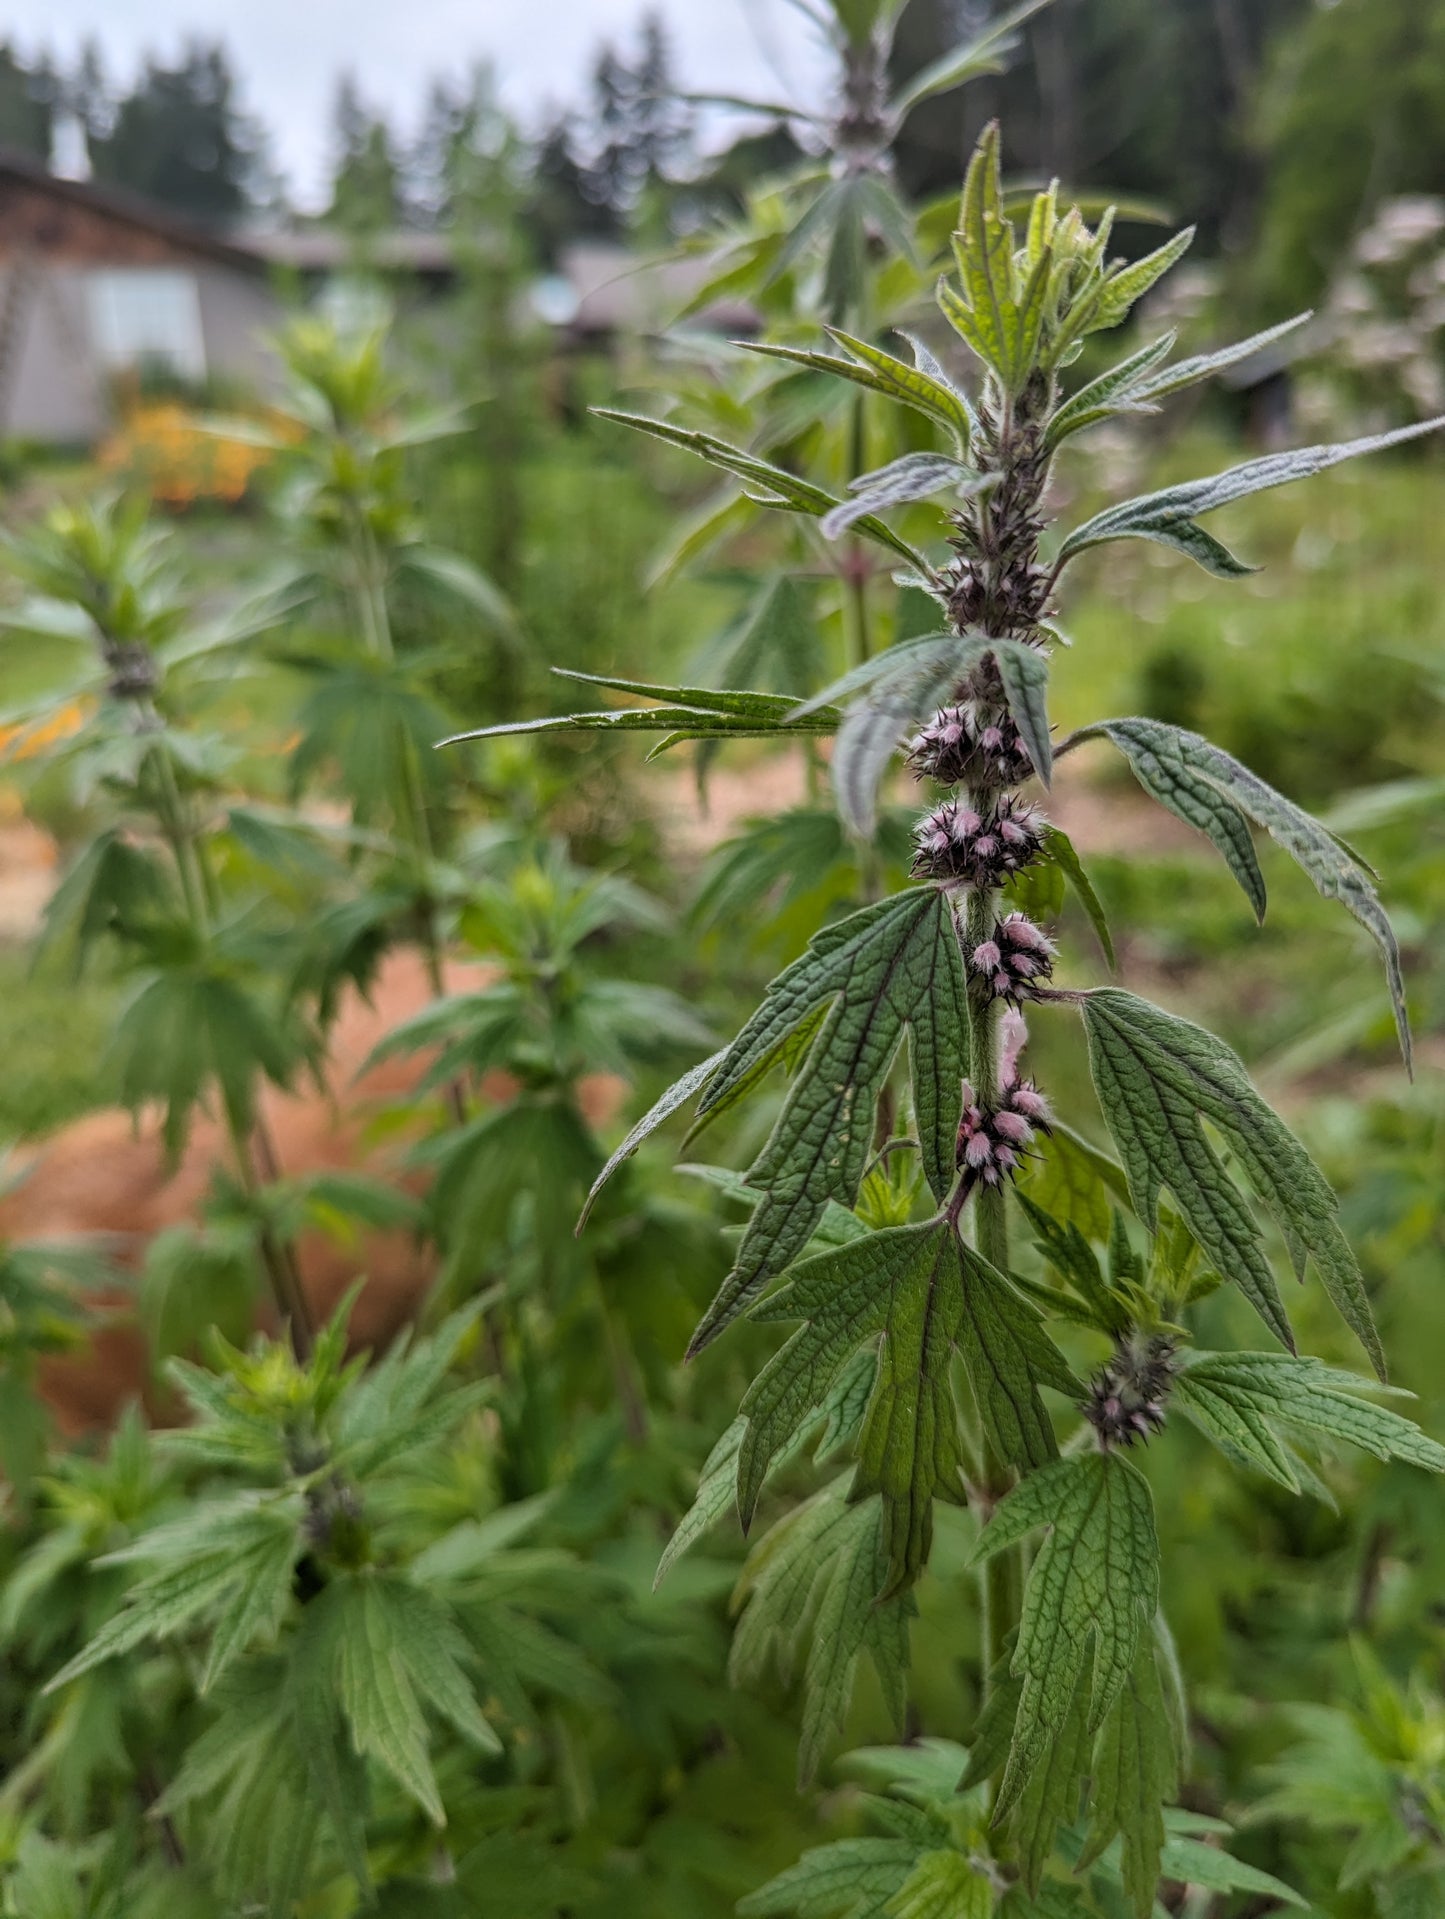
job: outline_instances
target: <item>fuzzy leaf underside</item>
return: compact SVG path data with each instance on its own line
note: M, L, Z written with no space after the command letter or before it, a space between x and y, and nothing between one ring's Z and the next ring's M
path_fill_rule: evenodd
M851 1207L871 1148L875 1105L906 1028L909 1032L913 1095L924 1168L935 1195L942 1199L953 1182L962 1079L968 1070L966 980L949 901L934 888L915 888L870 906L818 934L802 957L779 976L712 1076L697 1109L702 1119L823 1002L832 1003L795 1075L775 1127L746 1180L760 1195L731 1271L693 1337L690 1354L705 1347L801 1252L831 1199Z
M1300 1476L1284 1437L1300 1434L1350 1443L1383 1460L1400 1459L1429 1471L1445 1472L1445 1448L1400 1414L1360 1397L1373 1383L1312 1358L1270 1353L1194 1353L1176 1381L1176 1397L1183 1410L1229 1457L1260 1470L1295 1493L1301 1490Z
M1236 1054L1205 1030L1118 989L1106 988L1086 995L1082 1008L1095 1090L1125 1167L1135 1208L1150 1231L1156 1228L1159 1193L1166 1186L1210 1264L1240 1287L1282 1343L1293 1350L1293 1338L1251 1205L1219 1158L1200 1125L1206 1119L1224 1133L1252 1187L1281 1227L1299 1271L1307 1257L1383 1378L1384 1357L1359 1266L1338 1222L1336 1198L1304 1147L1259 1097Z
M875 827L878 788L887 765L917 724L953 696L958 686L984 658L995 658L1010 709L1044 785L1051 778L1052 752L1046 700L1048 661L1043 651L1014 640L977 635L944 633L901 642L840 678L795 711L807 717L824 701L833 702L853 694L839 726L831 772L841 819L861 839L871 838Z
M849 483L850 498L841 502L822 517L821 529L825 537L834 541L865 516L894 506L920 501L946 491L959 498L974 495L996 483L995 479L981 474L953 456L929 452L907 453L883 468L868 473Z
M1252 571L1196 523L1199 516L1252 494L1317 474L1348 459L1378 451L1437 430L1445 420L1435 419L1389 432L1333 445L1324 445L1264 456L1206 478L1182 483L1107 508L1067 535L1058 555L1062 564L1090 547L1118 538L1146 538L1184 552L1207 570L1226 578Z
M1016 1543L1041 1526L1047 1529L1029 1574L1011 1670L1023 1682L1009 1757L999 1790L996 1818L1008 1812L1067 1719L1076 1687L1089 1672L1088 1728L1096 1732L1128 1679L1137 1647L1158 1604L1159 1562L1151 1493L1141 1474L1119 1454L1057 1459L1023 1479L995 1510L978 1541L974 1557L979 1560Z
M1069 743L1104 736L1125 756L1144 790L1174 814L1207 835L1221 853L1262 920L1267 896L1249 830L1251 819L1294 859L1324 898L1338 901L1371 934L1382 955L1401 1048L1408 1068L1412 1051L1398 941L1367 866L1323 826L1239 762L1198 734L1147 718L1105 720L1080 731Z

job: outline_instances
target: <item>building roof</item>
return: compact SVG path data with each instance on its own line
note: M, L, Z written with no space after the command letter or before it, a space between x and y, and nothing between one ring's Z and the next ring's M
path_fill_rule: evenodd
M364 239L334 228L310 227L298 229L248 230L235 237L266 263L303 271L334 272L359 263L386 269L396 268L426 274L450 273L456 265L455 248L450 234L395 228Z
M72 180L55 175L33 155L0 146L0 191L7 180L161 239L171 245L249 272L264 270L265 261L237 238L220 235L141 195L119 188L90 181Z

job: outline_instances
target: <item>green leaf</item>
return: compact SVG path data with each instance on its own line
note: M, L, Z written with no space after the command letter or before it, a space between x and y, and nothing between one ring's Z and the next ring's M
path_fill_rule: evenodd
M397 556L398 567L415 573L460 599L481 616L485 626L502 637L512 640L520 638L516 615L505 596L490 578L461 554L422 543L411 543L402 547Z
M689 1352L699 1352L803 1249L830 1199L851 1206L871 1149L874 1109L906 1026L909 1031L911 1078L924 1167L935 1194L942 1198L955 1179L956 1138L966 1060L966 983L951 906L935 888L916 888L888 898L820 932L804 955L771 984L763 1004L734 1041L699 1102L699 1118L728 1097L822 1002L832 1003L793 1081L773 1132L746 1178L761 1194L733 1267L694 1336Z
M692 1068L665 1091L649 1110L635 1123L609 1158L592 1185L577 1223L578 1233L584 1228L603 1188L615 1173L666 1120L705 1087L726 1056L725 1048Z
M661 732L669 736L658 751L677 741L725 738L806 736L834 731L842 717L836 712L813 707L804 713L792 696L759 692L661 686L554 669L564 676L634 694L661 702L646 708L621 708L498 724L454 734L437 742L439 746L514 734L565 731Z
M1036 1896L1059 1828L1073 1826L1079 1818L1080 1796L1094 1741L1088 1722L1088 1698L1083 1683L1076 1684L1063 1722L1023 1784L1010 1819L1010 1836L1017 1851L1024 1885ZM1010 1682L1010 1694L1015 1703L1022 1695L1022 1686L1015 1680ZM1004 1728L1004 1745L1009 1741Z
M923 500L945 492L957 498L974 496L997 483L997 476L980 474L955 457L931 452L907 453L889 464L848 483L851 497L834 507L822 518L821 529L826 539L837 539L863 516L897 505Z
M1131 1316L1128 1301L1111 1290L1088 1239L1073 1220L1057 1220L1022 1189L1016 1189L1014 1196L1033 1229L1036 1244L1048 1263L1063 1280L1078 1302L1076 1311L1066 1296L1053 1295L1053 1310L1115 1336L1128 1327Z
M742 342L748 350L849 380L915 409L951 433L958 453L967 454L972 432L972 420L966 399L950 383L923 369L921 363L913 367L880 349L835 328L826 329L851 358L763 342Z
M887 1919L889 1900L906 1882L918 1858L918 1847L910 1840L872 1837L846 1840L806 1852L798 1863L740 1901L737 1910L742 1919L871 1919Z
M595 408L597 414L691 452L743 479L748 497L762 505L821 517L839 502L824 489L700 430L689 429L610 408ZM857 530L887 547L926 575L931 571L924 560L885 524L870 515L857 522Z
M400 1576L378 1575L370 1584L387 1617L391 1638L399 1649L408 1676L421 1696L473 1746L491 1755L501 1751L501 1741L478 1707L473 1686L462 1668L467 1652L465 1640L447 1608L430 1594Z
M1132 398L1147 402L1167 396L1249 359L1307 323L1314 315L1306 311L1229 346L1187 358L1140 379L1134 387Z
M1183 1835L1173 1835L1164 1845L1159 1866L1164 1877L1210 1891L1251 1893L1301 1909L1307 1909L1310 1903L1277 1877L1233 1857L1219 1848Z
M859 1347L882 1336L882 1354L862 1433L855 1493L882 1492L889 1555L888 1591L910 1582L925 1563L931 1538L931 1508L935 1493L957 1500L963 1496L963 1465L949 1368L963 1307L957 1235L945 1221L879 1232L804 1262L774 1296L753 1310L753 1317L770 1320L802 1318L806 1321L761 1371L741 1403L748 1425L739 1460L739 1511L745 1527L752 1518L765 1473L774 1456L813 1415Z
M1257 1468L1294 1492L1300 1491L1299 1478L1279 1429L1349 1442L1383 1460L1399 1459L1433 1472L1445 1472L1445 1448L1401 1415L1359 1397L1372 1383L1316 1360L1271 1353L1191 1353L1174 1386L1181 1409L1231 1457Z
M1169 1187L1185 1224L1216 1271L1239 1286L1284 1345L1293 1349L1292 1335L1252 1210L1202 1130L1206 1119L1224 1134L1256 1192L1279 1224L1299 1268L1308 1255L1334 1301L1383 1377L1384 1357L1359 1266L1338 1222L1336 1198L1306 1150L1255 1091L1235 1053L1203 1029L1118 989L1106 988L1086 995L1082 1009L1095 1088L1125 1166L1135 1209L1149 1230L1155 1230L1160 1187Z
M426 1725L390 1607L370 1576L335 1582L323 1596L340 1609L342 1622L336 1631L338 1699L358 1752L382 1765L437 1826L447 1823L432 1765L426 1753Z
M1177 262L1192 244L1196 229L1190 226L1138 261L1113 270L1105 277L1089 307L1087 322L1080 330L1090 332L1116 327L1124 321L1132 308Z
M1117 1834L1121 1840L1121 1878L1137 1919L1151 1919L1166 1836L1163 1809L1178 1791L1180 1758L1152 1636L1142 1640L1128 1677L1102 1727L1094 1755L1090 1832L1079 1870L1099 1857Z
M999 1271L971 1249L961 1246L963 1311L956 1337L986 1437L999 1457L1027 1472L1057 1456L1053 1426L1038 1396L1037 1387L1046 1385L1074 1400L1084 1390L1043 1328L1038 1312Z
M1117 968L1116 955L1105 910L1069 836L1051 822L1046 829L1044 856L1055 864L1068 882L1087 917L1103 955L1111 971Z
M1106 1241L1109 1235L1114 1201L1129 1202L1129 1185L1123 1168L1095 1145L1056 1119L1015 1191L1023 1191L1060 1222L1076 1227L1088 1240Z
M675 1562L737 1503L738 1458L747 1428L747 1421L740 1415L725 1430L704 1462L694 1501L677 1525L662 1554L653 1582L654 1590L659 1587Z
M1008 1810L1066 1720L1075 1688L1087 1668L1091 1672L1088 1726L1097 1730L1127 1680L1140 1638L1157 1608L1159 1568L1152 1499L1143 1475L1119 1454L1057 1459L1026 1477L996 1508L974 1549L976 1561L1015 1544L1042 1525L1048 1528L1030 1571L1011 1669L1023 1682L1012 1746L999 1793L996 1817Z
M1145 345L1076 392L1051 415L1045 433L1045 446L1050 452L1072 434L1102 420L1124 413L1152 411L1148 403L1136 397L1138 382L1158 368L1172 350L1177 336L1172 331Z
M735 1633L729 1668L734 1684L756 1684L773 1664L785 1684L792 1680L805 1639L809 1648L803 1671L803 1713L798 1770L805 1783L816 1772L828 1739L843 1724L861 1654L867 1652L879 1677L890 1712L901 1723L908 1663L908 1623L915 1607L907 1592L880 1600L889 1565L879 1502L847 1498L841 1478L779 1521L749 1555L735 1600L746 1605Z
M1206 834L1220 850L1262 920L1267 897L1249 831L1249 820L1262 827L1300 866L1324 898L1338 901L1373 937L1383 956L1399 1039L1407 1067L1411 1066L1412 1050L1398 942L1378 895L1370 869L1332 833L1224 751L1195 733L1153 720L1134 718L1102 721L1075 734L1067 744L1104 735L1124 754L1141 785L1166 808Z
M1068 535L1059 552L1061 565L1088 548L1118 538L1147 538L1184 552L1210 571L1227 578L1251 571L1196 524L1198 516L1252 494L1316 474L1343 461L1412 440L1445 425L1445 417L1340 444L1318 446L1265 456L1207 478L1183 483L1107 508Z
M1002 680L1010 714L1019 732L1040 782L1047 788L1051 785L1052 747L1045 695L1048 676L1048 657L1036 647L1003 641L993 644L992 653Z
M878 785L891 757L903 745L921 718L935 710L983 658L995 658L1022 731L1028 729L1046 772L1052 761L1044 693L1047 675L1047 658L1036 649L1012 640L945 633L900 642L846 674L796 710L806 716L821 703L856 694L839 727L831 768L840 816L856 836L870 840L875 829Z
M951 90L978 76L1004 71L1010 54L1019 46L1018 28L1049 4L1051 0L1025 0L990 22L986 28L971 40L950 49L911 78L890 103L890 114L900 122L921 102Z
M886 1904L888 1919L989 1919L994 1909L994 1890L987 1875L976 1868L965 1854L955 1849L941 1849L923 1854L906 1881Z
M1246 816L1216 772L1211 778L1212 756L1231 767L1238 765L1199 736L1160 722L1140 719L1099 722L1074 738L1108 737L1126 757L1141 786L1171 812L1210 838L1223 856L1261 921L1266 909L1266 891Z
M301 1549L295 1498L261 1504L255 1495L244 1495L227 1506L214 1501L202 1506L194 1516L151 1529L132 1545L109 1556L107 1564L154 1563L158 1568L129 1591L124 1604L44 1688L49 1693L107 1661L149 1641L167 1639L196 1623L211 1622L214 1635L203 1682L210 1685L255 1638L273 1632L291 1593L292 1570Z
M996 122L986 128L973 153L965 180L954 252L960 277L961 295L944 280L937 287L938 304L950 323L992 371L1008 394L1017 394L1033 369L1038 353L1052 257L1047 247L1033 267L1025 284L1020 284L1014 260L1014 232L1005 210L1000 181L1000 140Z

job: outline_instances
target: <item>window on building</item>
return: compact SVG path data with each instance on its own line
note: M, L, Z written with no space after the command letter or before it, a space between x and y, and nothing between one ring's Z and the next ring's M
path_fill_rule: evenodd
M116 372L159 373L191 382L205 378L206 365L198 286L193 275L183 270L164 268L127 268L93 271L88 277L87 289L94 349L105 370Z

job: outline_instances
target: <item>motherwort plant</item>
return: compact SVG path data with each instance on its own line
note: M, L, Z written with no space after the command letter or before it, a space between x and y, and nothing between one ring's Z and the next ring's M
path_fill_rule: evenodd
M1324 1177L1221 1040L1119 987L1071 989L1052 939L1026 909L1049 868L1073 885L1108 947L1101 911L1069 842L1040 809L1056 758L1095 738L1112 742L1150 795L1213 840L1259 915L1266 895L1251 828L1258 825L1370 932L1382 952L1406 1064L1410 1051L1397 944L1365 864L1315 821L1202 737L1150 719L1104 719L1055 744L1045 705L1058 582L1078 554L1123 538L1157 541L1226 579L1250 570L1201 524L1210 510L1428 429L1273 455L1109 507L1057 538L1048 526L1049 469L1062 443L1103 420L1153 411L1163 398L1254 352L1283 328L1212 355L1172 360L1173 336L1151 340L1082 385L1068 376L1090 336L1117 325L1190 243L1186 232L1132 265L1109 258L1109 230L1039 192L1021 233L1007 216L994 127L974 152L939 307L979 374L966 387L922 344L909 362L866 340L792 356L927 416L941 442L857 479L845 498L709 434L613 414L734 474L752 500L885 548L938 607L937 629L864 660L817 698L602 681L650 703L533 725L652 732L676 741L830 734L839 811L856 836L872 835L879 782L897 752L931 795L915 832L914 884L822 929L730 1044L677 1082L620 1145L602 1180L677 1109L696 1101L695 1129L749 1100L780 1067L789 1079L771 1134L735 1191L750 1209L732 1267L691 1341L696 1357L742 1316L795 1328L757 1374L712 1455L663 1567L734 1504L747 1528L769 1483L785 1507L745 1571L735 1671L802 1668L804 1775L841 1721L863 1651L901 1708L914 1588L928 1566L938 1500L973 1509L982 1585L985 1703L968 1752L938 1743L863 1760L881 1833L817 1851L747 1903L753 1913L1064 1916L1152 1911L1160 1878L1291 1899L1288 1889L1201 1840L1198 1822L1173 1808L1187 1754L1178 1673L1160 1604L1160 1556L1145 1456L1182 1414L1237 1463L1294 1490L1316 1483L1310 1449L1340 1440L1440 1471L1445 1450L1368 1396L1372 1382L1296 1353L1267 1227L1300 1276L1313 1271L1381 1376L1385 1365L1363 1278ZM1065 1125L1027 1068L1029 1022L1078 1017L1115 1161ZM1269 1335L1262 1351L1202 1351L1193 1339L1194 1303L1220 1283L1239 1288ZM940 552L917 552L885 517L894 506L941 497ZM807 1442L820 1463L848 1463L801 1504L789 1504Z

